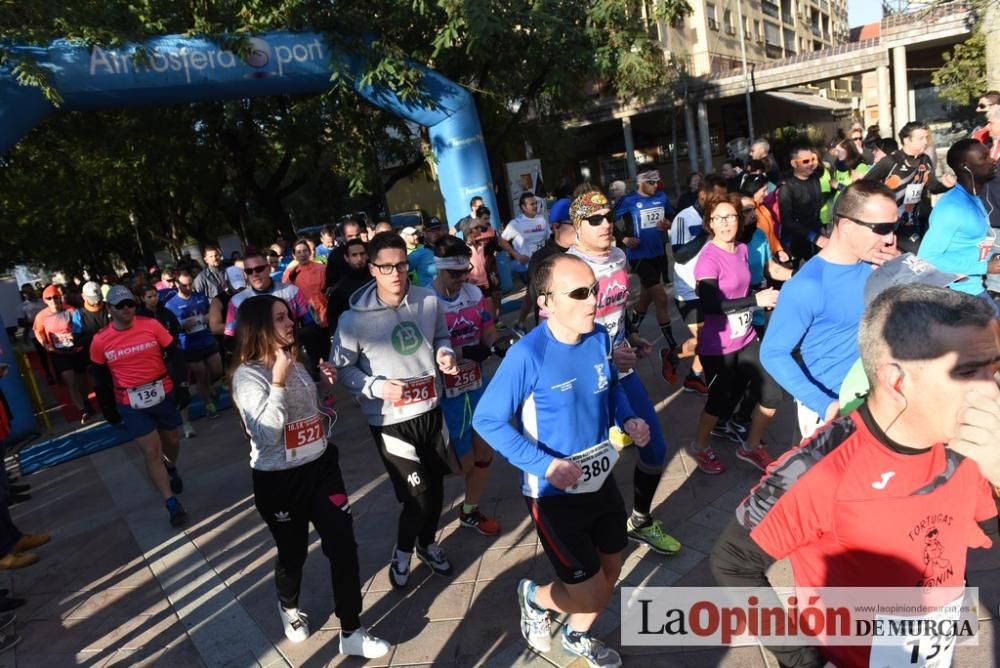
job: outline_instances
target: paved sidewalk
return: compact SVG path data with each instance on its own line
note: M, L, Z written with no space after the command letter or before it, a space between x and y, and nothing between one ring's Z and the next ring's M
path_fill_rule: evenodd
M182 442L183 500L191 519L183 532L170 529L165 511L147 483L139 452L128 444L30 476L33 500L14 509L15 522L23 531L53 533L53 542L39 550L42 563L24 570L3 572L0 583L30 602L17 612L16 629L24 638L15 651L0 655L0 667L118 666L312 666L361 664L338 656L338 623L333 611L327 564L314 533L301 598L315 632L297 646L286 641L275 608L272 540L253 506L246 442L234 413L227 410L218 421L197 421L198 437ZM365 422L346 394L339 394L340 420L335 430L344 476L350 491L365 592L363 622L397 647L376 665L495 666L582 666L556 648L545 657L529 653L519 634L514 588L520 577L552 578L551 568L539 546L518 489L516 472L498 457L482 508L502 521L504 533L494 540L458 526L457 509L463 495L460 479L448 480L440 541L455 565L455 576L437 579L416 559L408 591L392 592L384 570L393 545L398 508ZM696 472L692 460L676 450L691 439L703 399L664 385L654 360L645 360L639 369L655 400L673 452L654 504L654 515L685 545L681 554L669 559L630 544L623 572L624 584L711 586L707 555L718 533L759 475L734 457L732 445L715 443L729 473L712 477ZM1000 548L973 553L968 582L981 587L992 606L983 606L980 646L958 648L955 666L995 666L1000 642L995 614L1000 586ZM627 666L773 666L760 648L690 650L628 647L622 650ZM790 446L793 412L790 404L783 406L769 434L772 455ZM617 594L596 628L611 645L619 646ZM618 465L616 477L630 506L634 448L629 448ZM786 561L773 568L772 578L780 585L791 580Z

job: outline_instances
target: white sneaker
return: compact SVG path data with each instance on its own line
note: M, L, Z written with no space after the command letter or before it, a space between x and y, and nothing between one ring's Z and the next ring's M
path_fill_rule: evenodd
M379 658L387 654L392 647L389 643L370 634L365 627L361 627L356 631L346 638L341 632L339 646L340 653L372 659Z
M197 434L192 424L188 421L183 421L183 428L184 438L188 439L193 437L197 435Z
M296 643L304 641L309 635L308 618L306 614L297 608L289 609L285 609L279 601L278 606L279 613L284 627L284 631L287 639Z

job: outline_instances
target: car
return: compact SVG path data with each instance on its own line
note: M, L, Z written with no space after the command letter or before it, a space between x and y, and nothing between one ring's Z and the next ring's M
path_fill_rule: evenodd
M419 230L423 229L426 222L430 217L428 213L421 209L414 209L395 213L390 216L390 222L395 229L400 229L411 226Z

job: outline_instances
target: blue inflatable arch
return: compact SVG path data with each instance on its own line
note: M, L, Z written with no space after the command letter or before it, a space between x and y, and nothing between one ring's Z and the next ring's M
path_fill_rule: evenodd
M113 49L87 48L61 39L46 47L11 47L12 61L27 58L49 72L55 88L63 99L60 110L73 111L107 109L147 105L169 105L270 95L317 93L329 89L332 66L360 75L365 62L359 57L331 49L324 34L276 32L250 38L252 49L245 60L207 39L164 35L141 44L148 57L141 63L135 61L138 44ZM390 89L361 86L359 76L352 77L356 93L376 106L428 128L449 223L453 225L468 212L469 198L480 195L492 211L498 211L479 119L471 95L459 85L420 65L413 65L423 73L421 85L430 106L419 100L404 101ZM0 69L0 154L56 110L35 86L20 86L9 69ZM35 428L31 407L17 373L9 373L0 383L13 411L12 438L19 438ZM0 327L1 358L16 368L6 335Z

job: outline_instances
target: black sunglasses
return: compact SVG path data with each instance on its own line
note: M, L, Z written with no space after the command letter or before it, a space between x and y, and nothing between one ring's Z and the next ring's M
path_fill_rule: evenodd
M607 214L595 214L584 218L590 226L596 227L608 221Z
M583 301L587 299L591 296L597 296L599 287L596 283L592 285L584 287L579 287L568 291L560 292L551 291L544 294L549 295L553 295L560 294L565 295L577 301Z
M258 273L269 272L269 265L260 265L255 267L245 268L244 271L245 275L249 276L253 274Z
M454 279L461 278L467 276L471 271L471 267L470 268L458 270L454 269L447 269L445 270L450 277Z
M897 221L889 222L880 222L876 223L864 221L840 214L838 218L844 218L869 229L875 234L879 236L884 236L894 232L896 230L898 223Z
M135 301L129 300L124 300L113 306L116 310L120 310L128 308L134 309L137 305Z

